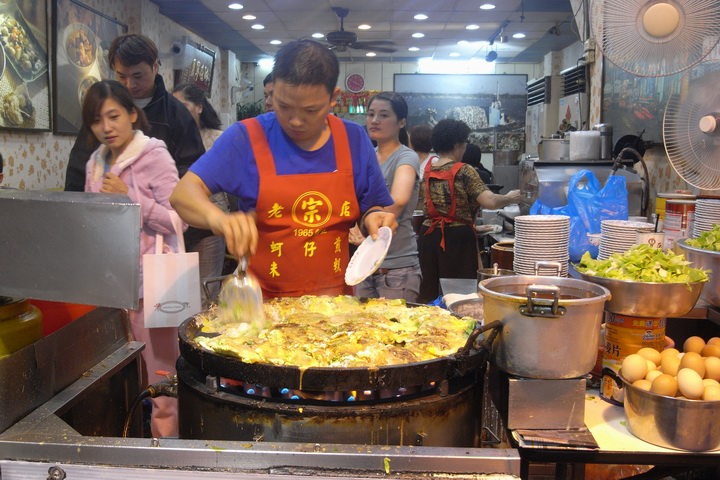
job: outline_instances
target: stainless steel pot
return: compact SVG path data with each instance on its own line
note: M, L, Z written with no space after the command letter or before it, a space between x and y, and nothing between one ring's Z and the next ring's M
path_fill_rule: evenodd
M541 150L539 150L540 155L539 156L541 161L554 161L567 160L569 157L569 140L560 138L547 138L542 140L541 144Z
M485 322L498 321L502 322L502 329L492 348L491 361L501 370L511 374L529 378L558 379L580 377L591 371L596 362L601 323L605 301L611 297L610 292L602 286L581 280L559 277L518 275L492 278L480 282L479 288L484 300Z

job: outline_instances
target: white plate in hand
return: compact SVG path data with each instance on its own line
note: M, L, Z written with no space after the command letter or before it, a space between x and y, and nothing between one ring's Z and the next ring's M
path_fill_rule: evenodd
M384 259L391 243L392 237L392 231L389 227L385 226L378 229L378 236L375 241L369 236L362 242L350 260L345 273L345 280L346 284L352 286L357 285L377 270Z

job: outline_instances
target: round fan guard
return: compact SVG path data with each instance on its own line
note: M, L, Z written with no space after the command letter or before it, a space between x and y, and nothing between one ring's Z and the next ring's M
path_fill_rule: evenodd
M720 190L720 87L720 72L711 72L696 80L691 80L688 73L684 76L681 85L690 82L681 94L672 94L667 103L663 120L663 136L666 152L670 162L680 177L693 186L703 190Z
M592 30L598 45L605 57L620 68L635 75L653 77L671 75L685 70L697 64L711 52L720 39L720 1L714 0L590 0L590 15Z

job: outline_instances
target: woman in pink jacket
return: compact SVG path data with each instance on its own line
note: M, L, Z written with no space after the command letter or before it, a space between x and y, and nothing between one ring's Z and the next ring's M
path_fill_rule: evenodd
M142 110L135 106L130 92L117 81L102 81L91 86L87 92L82 107L83 125L101 144L87 163L85 191L125 195L141 206L140 259L140 298L143 294L142 279L142 255L155 252L155 233L175 235L172 216L176 215L169 202L169 197L179 180L178 172L174 161L162 140L146 136L142 131L150 128ZM143 303L141 297L138 309L129 311L132 331L136 339L147 344L142 354L144 362L143 380L145 385L155 383L162 380L175 371L175 363L179 355L177 328L158 328L148 329L144 327ZM153 405L151 426L153 437L177 436L177 400L169 397L152 398Z

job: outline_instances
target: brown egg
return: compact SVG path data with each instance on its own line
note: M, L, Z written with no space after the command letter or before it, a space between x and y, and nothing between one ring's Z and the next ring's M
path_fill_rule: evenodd
M716 386L706 386L702 396L702 400L709 401L720 401L720 385Z
M698 353L694 352L686 352L682 358L680 362L679 369L690 368L696 372L702 379L705 375L706 371L705 361Z
M664 358L669 355L676 356L680 353L679 350L678 350L674 348L665 348L661 353L661 357Z
M678 384L674 377L670 375L666 374L662 374L653 380L650 389L651 392L659 395L663 395L673 397L676 395L678 388Z
M622 360L621 371L622 375L628 382L632 383L645 377L648 371L646 359L638 354L630 354Z
M694 370L690 368L683 368L678 372L677 381L678 390L686 397L690 399L698 399L702 397L705 388L702 381L702 377Z
M706 344L703 348L700 354L704 357L720 357L720 344Z
M653 348L645 347L640 349L637 353L647 359L654 363L655 367L656 366L660 365L661 359L662 358L661 353Z
M710 344L716 345L720 345L720 337L713 337L709 339L707 343Z
M644 380L649 380L647 381L652 382L654 379L663 374L664 373L657 369L648 372Z
M697 336L691 336L684 342L683 347L683 352L694 352L699 354L702 350L706 343L701 337Z
M650 391L651 387L651 382L645 379L641 379L636 381L631 384L636 387L646 391Z
M717 382L719 381L712 379L707 378L703 379L703 385L706 387L715 385L720 386L720 382Z
M712 379L720 382L720 358L714 357L705 357L704 360L706 368L705 376L704 377L708 379Z
M667 355L663 357L661 365L661 369L663 373L668 374L672 376L676 376L680 365L681 359L676 356L671 355Z

